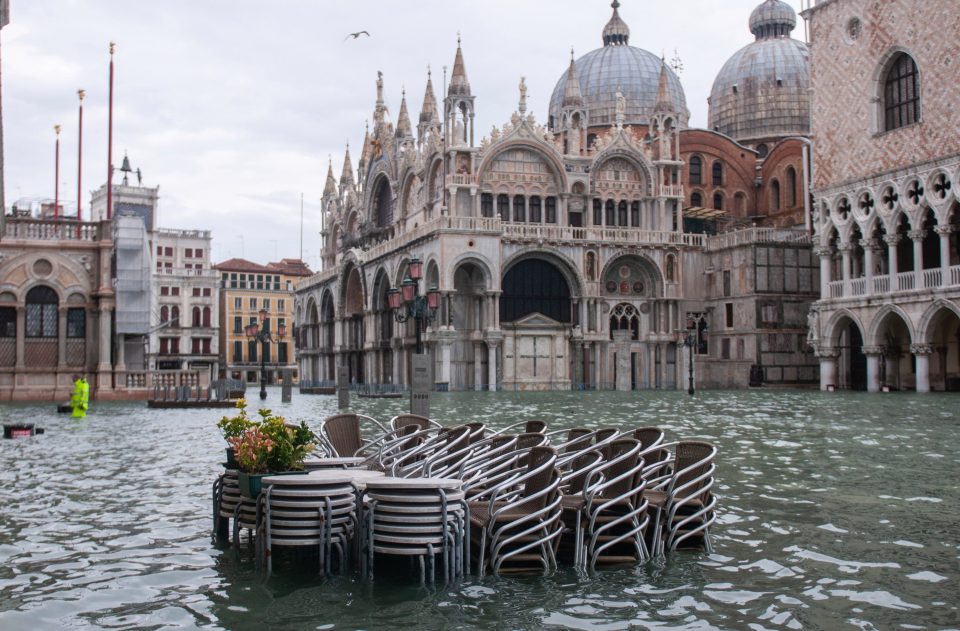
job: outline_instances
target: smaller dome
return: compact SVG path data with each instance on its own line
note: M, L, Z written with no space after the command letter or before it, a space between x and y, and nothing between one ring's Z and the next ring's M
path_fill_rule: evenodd
M788 3L782 0L766 0L755 8L750 17L749 23L750 31L759 39L769 37L777 37L788 36L795 29L797 22L796 12Z
M611 5L614 11L611 18L603 30L602 37L604 45L627 45L629 41L630 30L628 26L620 17L618 11L620 4L618 0L614 0Z

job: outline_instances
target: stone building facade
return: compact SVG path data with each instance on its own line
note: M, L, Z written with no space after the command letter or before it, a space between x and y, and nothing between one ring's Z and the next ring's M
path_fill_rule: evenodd
M278 383L284 372L289 370L293 379L299 379L299 368L295 360L294 344L295 318L293 289L296 282L313 274L302 260L294 259L283 259L279 262L263 265L235 257L216 265L216 270L220 277L219 285L220 333L221 363L227 377L255 384L260 380L261 360L265 363L267 383ZM246 338L246 326L255 323L277 335L281 326L285 328L285 336L265 345L265 349L257 342ZM260 324L259 311L266 310L266 320Z
M820 0L804 13L810 23L812 60L812 110L815 150L814 211L817 252L820 260L822 295L811 318L811 340L820 359L822 388L960 390L960 142L960 110L956 106L956 86L960 80L960 47L954 35L960 26L960 5L950 0L872 2L865 0Z
M323 270L299 283L296 294L301 374L309 381L333 381L337 365L347 365L353 382L409 384L415 330L413 322L397 323L387 304L388 291L401 285L414 256L423 262L424 290L435 285L441 293L440 308L424 335L438 389L685 388L691 353L682 346L688 324L695 329L692 360L709 385L746 387L752 364L790 362L795 370L779 370L777 380L797 384L811 381L812 357L794 343L817 286L794 279L789 290L768 284L767 261L776 260L783 278L783 258L767 250L811 251L805 223L806 128L799 124L759 138L766 146L759 149L718 131L689 129L685 97L679 78L661 58L629 45L629 29L613 2L613 15L602 32L603 47L570 61L554 89L545 125L528 113L525 81L520 80L518 106L507 123L482 138L473 128L476 103L459 43L441 108L429 77L416 128L404 96L394 125L386 108L383 76L378 76L373 128L366 135L355 175L348 148L339 183L329 167L323 200ZM796 18L792 11L754 20L758 38L788 38ZM760 304L790 293L798 301L799 317L790 309L763 310ZM774 204L770 188L792 168L795 186L788 204L781 187ZM793 336L790 348L761 334L763 316L770 320L768 328ZM736 302L737 323L726 327L726 302ZM723 291L724 270L744 279ZM714 340L721 312L728 341ZM766 0L754 13L761 13L780 0ZM736 228L738 236L709 234ZM765 76L747 77L760 83L777 79ZM765 256L761 282L756 261Z

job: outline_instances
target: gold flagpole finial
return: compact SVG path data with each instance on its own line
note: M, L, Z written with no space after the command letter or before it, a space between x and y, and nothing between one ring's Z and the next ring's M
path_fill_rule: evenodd
M109 52L111 56L113 55L115 51L116 43L112 41L109 44Z
M84 89L78 89L77 92L80 101L84 100L85 94L86 94Z
M61 132L62 127L60 124L56 124L55 126L54 124L54 129L57 136L59 136Z

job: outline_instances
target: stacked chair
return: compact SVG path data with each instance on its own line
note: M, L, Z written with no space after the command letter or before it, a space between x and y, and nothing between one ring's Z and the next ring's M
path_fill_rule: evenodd
M240 497L235 472L227 471L213 484L214 522L217 532L227 532L226 523L233 517L233 541L237 545L241 528L254 533L256 556L268 573L272 571L272 555L276 548L315 548L323 576L357 562L364 575L373 576L377 557L406 557L419 566L421 580L456 579L474 567L479 573L548 572L557 567L559 558L591 571L599 565L637 563L683 548L698 547L712 553L710 530L716 519L717 499L714 493L717 449L708 442L691 440L668 443L660 427L642 427L626 431L613 427L579 427L550 431L543 420L521 421L495 431L478 422L444 428L426 417L409 414L397 415L385 425L359 414L338 414L322 421L320 457L307 461L308 475L267 477L258 501Z

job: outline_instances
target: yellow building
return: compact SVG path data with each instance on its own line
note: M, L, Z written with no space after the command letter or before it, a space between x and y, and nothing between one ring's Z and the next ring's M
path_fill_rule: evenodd
M303 261L296 259L283 259L279 262L262 265L239 258L233 258L214 266L220 275L220 336L221 366L224 366L225 376L251 383L258 383L261 364L265 368L267 383L277 383L284 370L290 370L295 380L299 378L294 349L294 307L293 292L296 282L312 273ZM258 323L260 330L270 331L272 340L258 341L248 336L248 326Z

